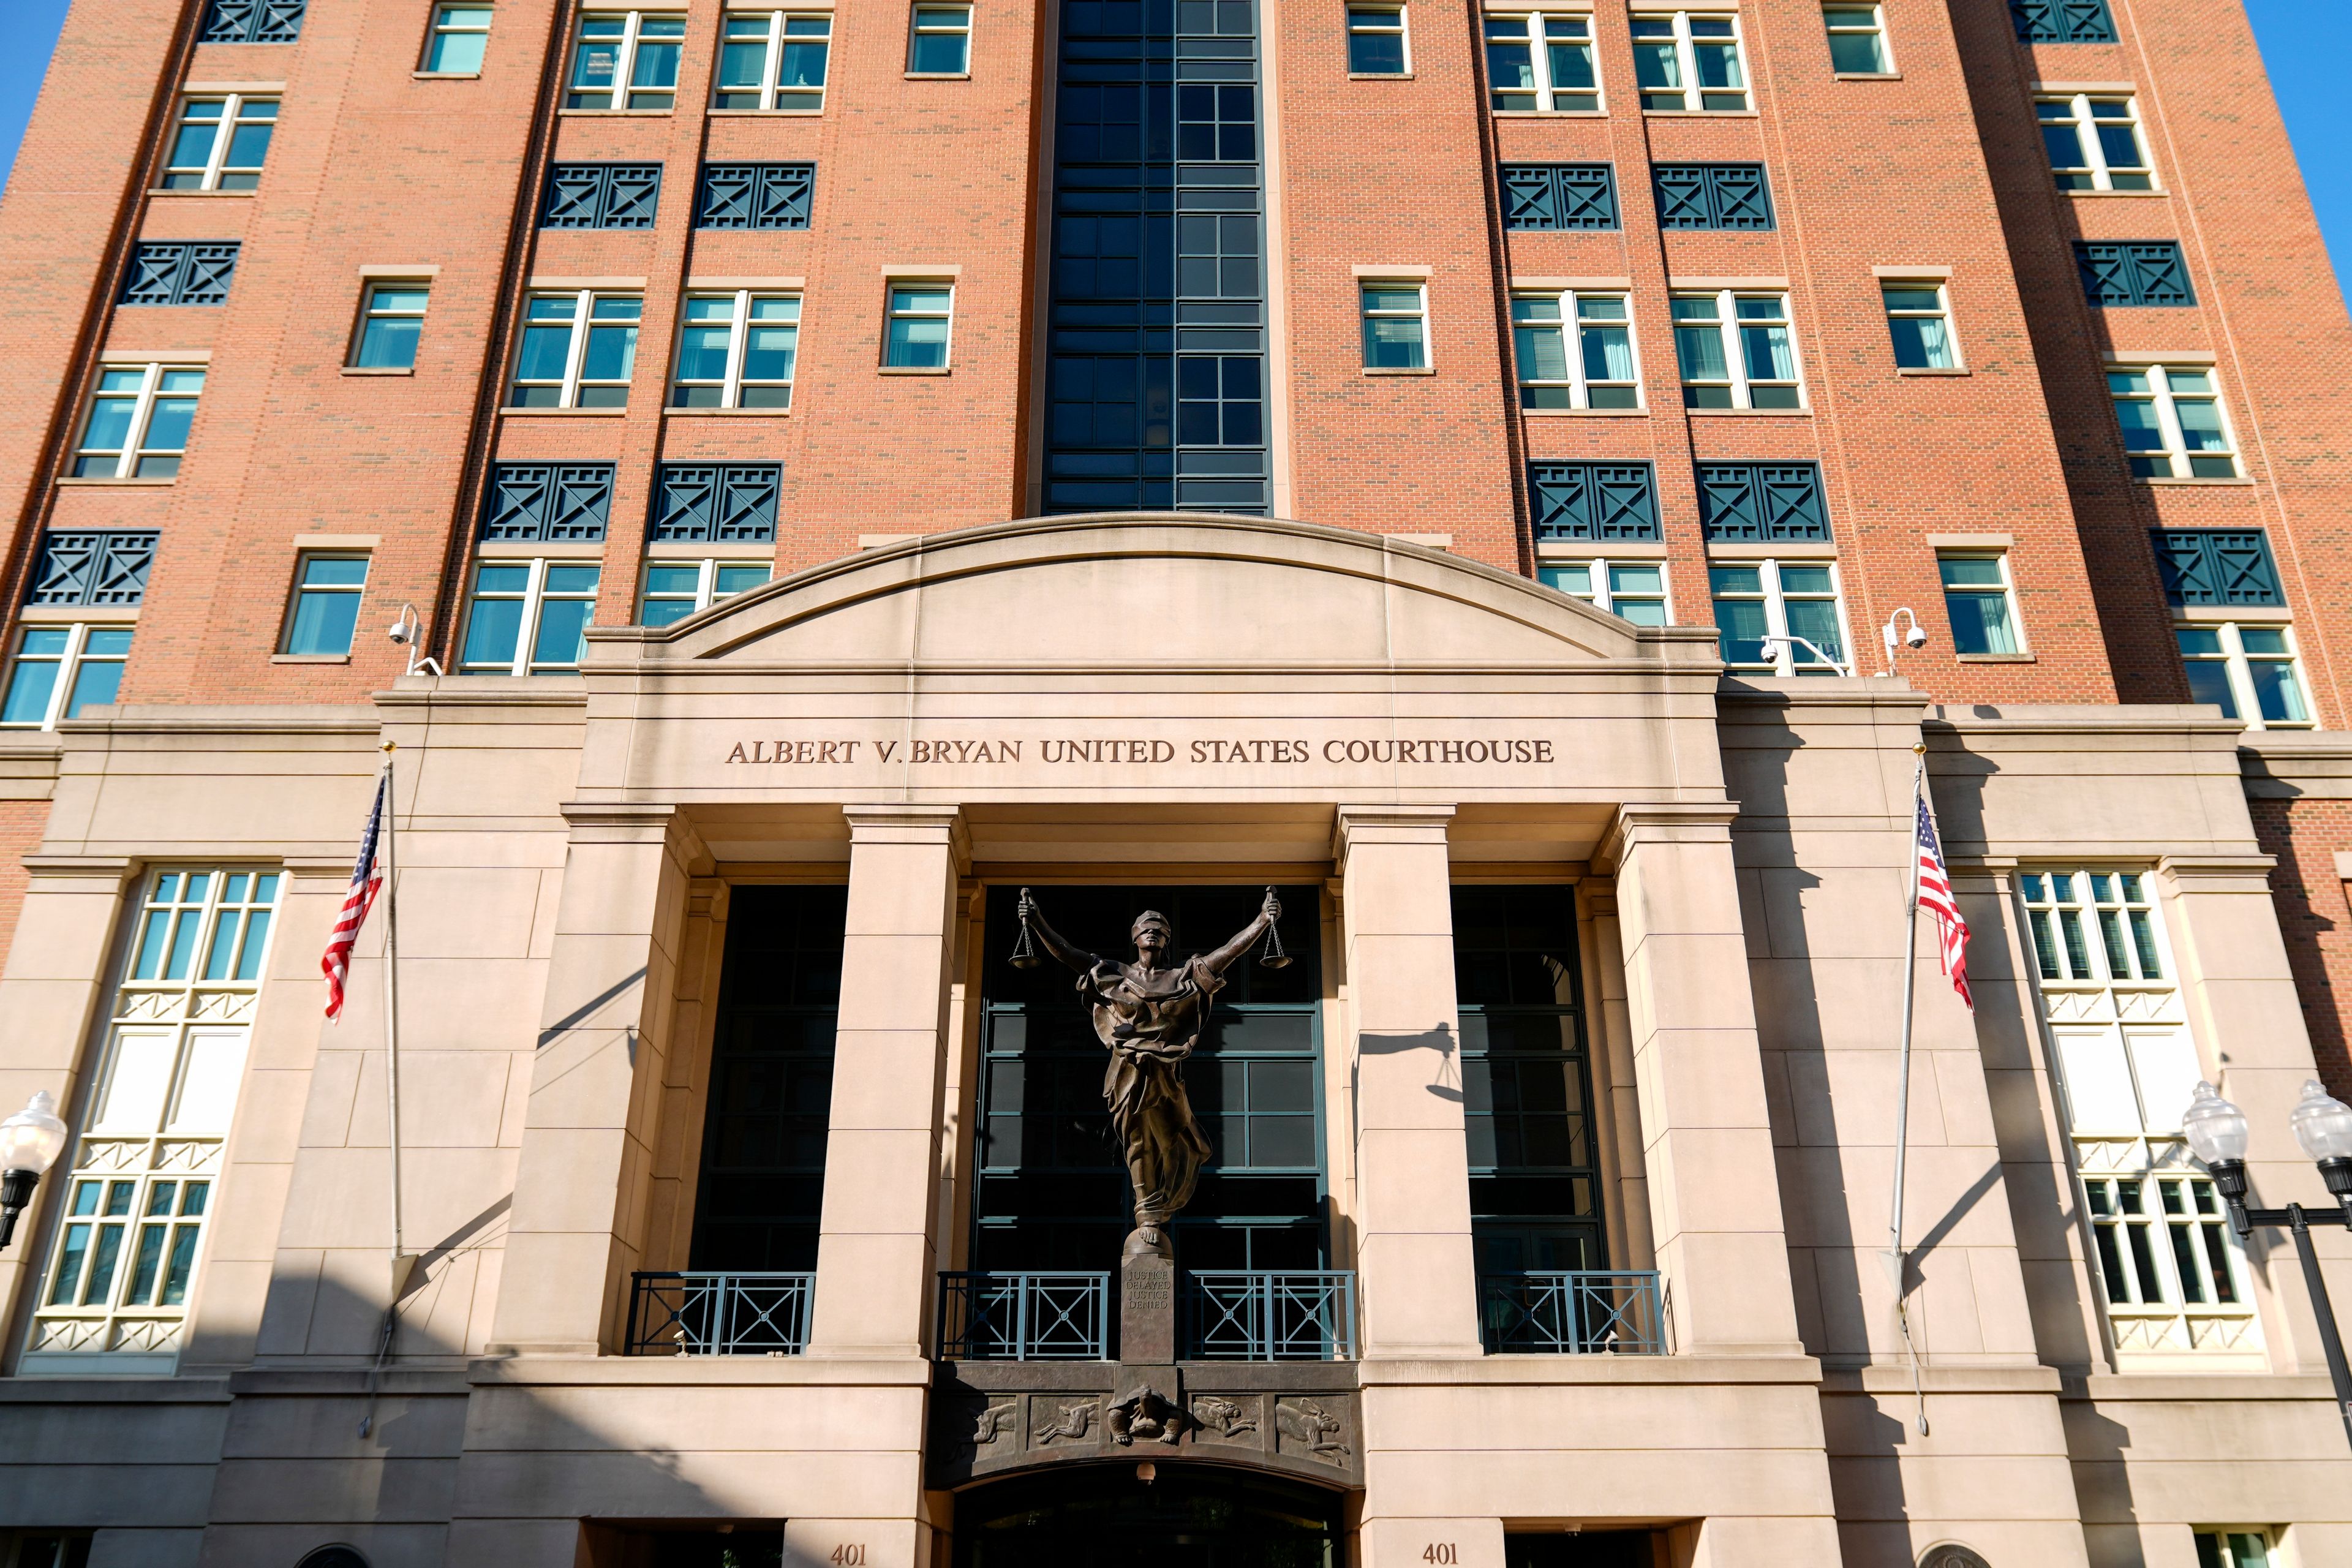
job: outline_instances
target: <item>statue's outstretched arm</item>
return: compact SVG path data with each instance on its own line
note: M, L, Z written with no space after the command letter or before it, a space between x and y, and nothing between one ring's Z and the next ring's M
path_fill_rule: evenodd
M1221 973L1249 949L1279 918L1281 907L1270 889L1256 918L1222 946L1202 956L1197 961L1213 973Z
M1066 942L1045 920L1041 910L1027 889L1024 889L1021 893L1020 912L1037 939L1055 959L1072 969L1084 973L1091 970L1102 962L1098 956Z

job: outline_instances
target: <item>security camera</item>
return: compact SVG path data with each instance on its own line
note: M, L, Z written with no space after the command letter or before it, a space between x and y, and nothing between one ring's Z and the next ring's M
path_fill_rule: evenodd
M404 616L392 624L386 634L391 641L396 645L405 646L411 641L415 634L415 627L407 616Z
M1914 650L1925 647L1928 640L1927 634L1915 620L1904 639L1906 646Z

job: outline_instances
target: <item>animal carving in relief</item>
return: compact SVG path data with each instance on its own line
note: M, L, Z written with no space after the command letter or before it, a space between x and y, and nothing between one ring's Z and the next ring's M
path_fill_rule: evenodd
M974 1448L992 1447L999 1436L1013 1432L1017 1407L1009 1404L987 1405L978 1413L974 1428L968 1440Z
M1090 1429L1097 1410L1097 1401L1090 1399L1060 1405L1057 1417L1037 1431L1036 1443L1040 1447L1063 1439L1074 1441L1082 1440Z
M1243 1407L1233 1401L1214 1396L1204 1395L1195 1398L1191 1405L1191 1415L1203 1431L1228 1437L1256 1430L1258 1423L1255 1417L1244 1414Z
M1312 1399L1278 1402L1276 1408L1278 1436L1304 1445L1314 1456L1337 1465L1353 1451L1337 1437L1345 1429L1342 1422Z

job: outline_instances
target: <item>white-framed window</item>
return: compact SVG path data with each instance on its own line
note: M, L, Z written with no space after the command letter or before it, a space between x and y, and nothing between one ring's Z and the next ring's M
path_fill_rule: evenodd
M2134 95L2074 94L2039 96L2034 102L2044 144L2058 188L2063 190L2147 191L2157 188Z
M1637 85L1644 110L1687 112L1733 112L1748 110L1750 105L1737 13L1712 14L1675 11L1633 15L1631 22Z
M31 625L22 628L4 700L0 702L0 726L52 730L59 719L79 716L88 706L111 704L116 699L134 632L129 625L78 623Z
M1842 76L1874 76L1893 74L1894 68L1885 33L1883 8L1877 5L1831 5L1824 7L1823 16L1833 71Z
M1603 106L1594 52L1591 14L1584 12L1534 12L1527 14L1488 14L1485 26L1492 108L1498 112L1600 112Z
M730 10L726 15L712 106L724 110L754 110L792 113L817 113L823 109L828 66L832 17L830 12L794 12L784 10Z
M1655 559L1596 558L1572 561L1546 561L1538 566L1538 578L1544 584L1566 595L1581 599L1636 625L1660 626L1670 624L1664 563Z
M1416 370L1428 368L1425 285L1412 280L1361 281L1360 296L1364 367L1369 370Z
M374 281L366 286L350 363L352 368L414 369L421 330L429 300L430 283L425 279Z
M1631 325L1629 298L1620 291L1515 291L1510 304L1522 408L1640 408L1640 372Z
M954 291L952 281L894 281L888 289L884 362L887 368L944 369L950 364Z
M791 402L802 300L797 293L741 289L728 293L690 293L684 301L676 373L670 405L682 408L788 408Z
M2200 1568L2278 1568L2280 1561L2268 1531L2263 1527L2230 1526L2195 1531L2194 1539Z
M257 188L277 121L280 100L276 94L255 96L231 93L185 98L161 184L163 190L248 191Z
M2299 653L2291 624L2240 621L2178 623L2174 629L2190 688L2192 701L2218 706L2225 717L2245 722L2251 729L2310 728L2315 726L2299 667Z
M618 408L626 406L643 305L641 295L581 290L530 295L509 405L536 408Z
M1839 671L1797 643L1772 639L1802 637L1837 665L1846 663L1844 625L1839 574L1833 560L1766 560L1716 563L1709 569L1710 591L1723 659L1730 668L1780 675L1835 675Z
M567 109L606 110L667 110L673 107L680 56L686 33L686 18L682 12L629 10L583 13L578 20L565 105Z
M109 1031L85 1123L75 1142L21 1372L168 1373L178 1351L225 1142L234 1116L281 876L274 868L164 868L149 872L131 924L124 976L112 999Z
M280 653L306 657L346 657L351 653L370 562L368 554L358 552L305 552L299 559Z
M431 74L474 75L481 70L493 16L491 5L477 4L442 4L436 6L422 69Z
M907 73L917 76L962 76L970 74L972 6L962 4L918 4L911 8Z
M473 570L460 669L463 673L523 676L576 671L584 646L584 631L592 619L602 571L598 562L564 559L497 558L478 561Z
M1675 293L1670 300L1685 405L1696 408L1800 409L1804 406L1801 381L1786 296L1779 292L1752 293L1726 290L1713 293Z
M2203 1073L2187 1026L2163 921L2149 875L2142 868L2077 867L2031 868L2018 875L2019 900L2079 1181L2086 1251L2119 1364L2189 1352L2259 1352L2259 1340L2242 1255L2213 1184L2180 1138L2180 1117Z
M762 561L660 558L646 563L639 623L649 627L667 626L737 595L766 584L772 576L772 563Z
M2133 367L2110 366L2107 380L2120 424L2131 474L2140 478L2238 478L2240 474L2233 439L2218 393L2213 370L2201 366L2151 364Z
M1951 325L1947 287L1937 280L1886 280L1880 285L1897 367L1908 369L1956 369L1961 366Z
M1350 4L1347 9L1348 70L1351 76L1403 76L1411 72L1406 6L1401 4Z
M1999 551L1938 553L1937 563L1955 654L2003 655L2022 653L2024 649L2007 553Z
M76 453L72 472L76 478L164 479L178 475L206 373L203 367L152 363L102 365Z

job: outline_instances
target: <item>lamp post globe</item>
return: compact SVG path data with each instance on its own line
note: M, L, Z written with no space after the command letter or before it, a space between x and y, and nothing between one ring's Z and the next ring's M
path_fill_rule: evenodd
M38 1181L62 1152L68 1133L65 1123L56 1113L56 1102L48 1090L36 1091L25 1110L0 1121L0 1247L12 1239L17 1218L28 1203Z
M2249 1127L2244 1114L2234 1104L2220 1096L2211 1082L2200 1080L2190 1104L2181 1120L2184 1135L2195 1153L2209 1165L2242 1163L2249 1144Z

